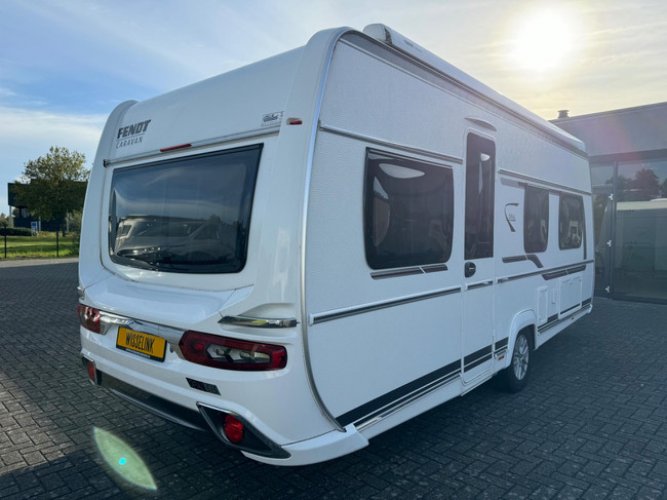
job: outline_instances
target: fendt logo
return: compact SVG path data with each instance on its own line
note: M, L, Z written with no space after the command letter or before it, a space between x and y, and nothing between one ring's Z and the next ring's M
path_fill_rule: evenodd
M119 148L139 143L141 143L143 139L143 135L146 131L151 120L151 119L132 124L118 129L117 139L118 141L116 148Z

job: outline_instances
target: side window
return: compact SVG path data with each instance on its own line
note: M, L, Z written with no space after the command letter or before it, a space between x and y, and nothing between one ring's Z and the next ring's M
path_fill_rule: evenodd
M524 248L526 253L536 253L545 251L548 244L549 216L549 191L543 189L527 186L525 190L524 207Z
M495 144L491 141L470 133L467 138L466 167L465 234L465 260L493 257L494 201L495 163Z
M581 196L565 194L561 194L559 205L559 249L567 249L578 248L582 245L584 226L584 221L583 200Z
M366 159L364 198L364 224L366 259L372 269L382 269L443 263L449 259L452 247L453 219L453 180L451 168L368 149Z

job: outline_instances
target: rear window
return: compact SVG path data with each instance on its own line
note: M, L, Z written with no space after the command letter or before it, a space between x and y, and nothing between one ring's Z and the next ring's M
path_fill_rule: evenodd
M234 273L243 270L246 260L252 202L262 145L256 146L118 169L114 173L112 183L109 236L110 256L114 262L133 267L178 273Z

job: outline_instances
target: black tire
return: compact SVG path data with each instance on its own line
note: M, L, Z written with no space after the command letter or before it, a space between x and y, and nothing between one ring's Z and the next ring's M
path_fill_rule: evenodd
M527 384L530 372L531 345L529 337L525 332L519 332L516 339L512 353L510 365L499 373L498 378L501 388L511 393L515 393L521 391Z

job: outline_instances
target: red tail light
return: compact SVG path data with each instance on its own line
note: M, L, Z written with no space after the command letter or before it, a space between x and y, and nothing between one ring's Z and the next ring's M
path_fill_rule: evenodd
M268 344L237 340L219 336L191 331L184 334L179 343L180 348L185 359L198 364L219 368L242 371L255 371L274 370L284 368L287 363L287 352L285 347Z
M101 333L101 328L100 311L91 307L80 304L76 306L80 322L83 327L95 333Z
M244 437L244 424L233 415L227 414L224 418L223 429L224 433L227 438L231 443L238 444L242 442Z

